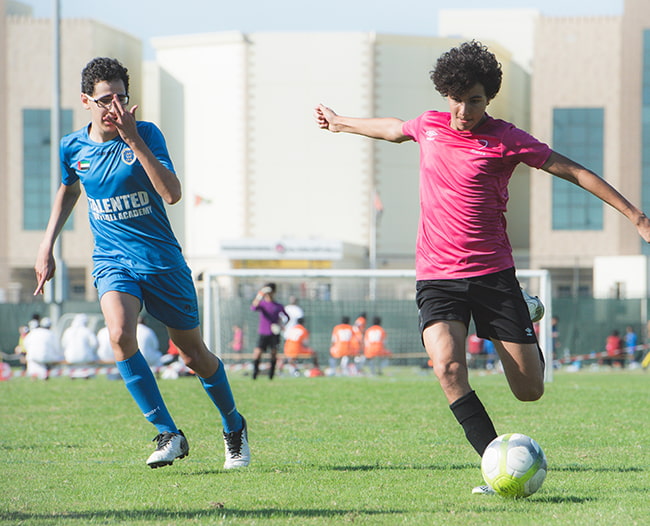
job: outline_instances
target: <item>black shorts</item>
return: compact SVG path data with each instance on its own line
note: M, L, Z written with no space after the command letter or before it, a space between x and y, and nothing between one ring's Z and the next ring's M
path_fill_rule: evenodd
M278 348L280 340L280 336L274 334L268 335L264 335L260 334L258 340L257 347L263 351L263 352L270 348L276 350Z
M470 319L474 320L477 335L481 338L520 343L537 343L537 339L526 303L522 295L520 285L516 277L514 267L496 273L470 278L439 280L428 280L418 281L416 285L416 300L419 312L420 333L435 321L459 321L469 327Z

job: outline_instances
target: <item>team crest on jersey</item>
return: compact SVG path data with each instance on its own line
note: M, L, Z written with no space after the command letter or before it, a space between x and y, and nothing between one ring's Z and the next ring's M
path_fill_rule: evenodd
M135 162L136 158L135 154L134 153L130 148L127 148L122 151L122 156L121 154L122 160L123 162L129 165L131 165Z
M77 170L80 171L88 171L90 167L90 162L86 160L79 160L81 161L77 161Z

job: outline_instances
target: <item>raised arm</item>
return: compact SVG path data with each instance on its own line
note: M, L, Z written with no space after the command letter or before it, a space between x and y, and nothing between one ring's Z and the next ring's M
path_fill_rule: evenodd
M72 211L79 197L81 191L79 181L71 185L61 184L53 202L51 214L46 229L45 235L39 247L36 262L34 267L37 281L37 287L34 292L34 295L42 294L44 285L48 281L54 276L56 265L53 255L53 250L54 244L64 225Z
M546 172L566 180L586 190L617 210L630 220L644 240L650 243L650 221L643 212L631 203L611 185L596 174L568 158L556 152L552 152L549 158L542 168Z
M338 115L331 109L321 104L314 109L314 116L318 125L322 129L326 129L334 133L343 132L366 136L372 138L386 140L392 142L400 143L411 139L412 138L402 133L402 125L404 121L396 118L361 118L345 117Z
M131 148L147 174L155 189L168 204L174 204L180 200L182 194L180 181L177 176L157 159L138 132L135 116L135 112L138 106L134 105L128 112L120 103L118 97L114 94L113 103L114 113L109 114L121 137Z

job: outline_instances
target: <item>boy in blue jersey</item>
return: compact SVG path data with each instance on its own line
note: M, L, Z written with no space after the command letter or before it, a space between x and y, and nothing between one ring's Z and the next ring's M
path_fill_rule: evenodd
M204 344L199 327L197 296L190 272L170 225L163 203L174 204L181 199L181 186L169 157L163 135L154 124L135 120L137 105L127 110L129 98L129 78L127 69L114 58L94 58L82 71L81 102L90 113L89 125L64 137L61 142L62 183L56 195L44 238L39 248L35 269L38 283L35 294L42 293L44 285L55 273L53 246L80 195L83 184L88 201L89 220L95 243L93 255L93 274L118 368L130 393L145 416L158 430L156 449L147 460L148 466L155 468L172 464L175 459L187 456L189 447L185 436L175 423L166 407L153 374L137 346L136 329L139 312L144 304L149 313L164 323L185 364L195 372L206 392L221 414L227 469L248 466L250 459L246 422L237 410L223 364Z

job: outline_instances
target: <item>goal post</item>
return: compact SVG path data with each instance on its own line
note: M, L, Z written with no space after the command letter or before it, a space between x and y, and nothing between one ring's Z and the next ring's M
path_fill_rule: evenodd
M329 342L332 328L346 315L353 321L360 313L366 313L368 326L374 317L379 316L388 335L388 346L393 353L392 363L407 365L426 365L427 358L419 336L417 307L415 303L415 271L411 269L232 269L223 271L203 273L203 299L203 332L206 343L218 356L233 356L230 344L235 325L243 330L245 351L252 351L257 339L258 314L250 309L250 304L257 291L267 282L276 282L277 290L276 298L284 304L294 295L305 312L306 325L310 332L310 344L317 352L322 363L326 364L329 356ZM545 381L552 381L551 289L549 272L544 270L518 270L517 277L530 294L539 296L546 308L546 314L539 324L539 337L546 361Z

